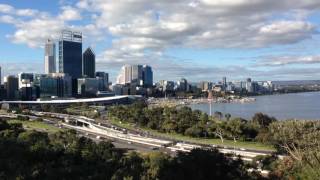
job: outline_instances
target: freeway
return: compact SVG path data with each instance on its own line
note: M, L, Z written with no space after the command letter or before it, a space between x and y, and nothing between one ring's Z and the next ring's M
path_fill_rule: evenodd
M45 112L40 112L32 111L32 115L23 115L26 116L30 116L30 119L34 119L40 117L44 119L44 122L48 123L53 124L62 128L73 129L77 131L80 135L85 136L96 141L107 140L111 140L116 147L120 148L124 148L130 150L135 150L143 152L160 151L171 155L175 155L178 151L185 152L189 152L193 149L198 148L202 148L206 149L213 148L218 148L219 151L226 154L234 154L234 156L241 156L243 160L250 161L255 157L259 155L265 155L272 154L268 151L250 150L225 147L215 147L207 145L191 143L189 142L181 142L170 139L153 136L145 132L128 130L109 124L103 124L92 119L82 116L78 116L66 114ZM18 117L14 114L5 114L2 116L13 117Z
M141 144L135 143L129 143L129 142L111 138L98 136L97 134L91 134L83 132L78 132L78 135L81 137L85 137L91 139L96 142L107 141L105 140L111 141L114 146L119 149L124 149L130 151L132 150L140 152L151 152L160 151L166 154L174 154L164 150L166 149L150 148L149 146ZM99 137L101 138L96 138Z

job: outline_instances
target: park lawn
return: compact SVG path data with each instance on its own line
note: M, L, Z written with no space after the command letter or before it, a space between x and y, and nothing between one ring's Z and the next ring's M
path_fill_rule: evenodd
M49 134L58 132L59 131L63 131L63 130L59 128L52 125L47 124L43 122L35 121L29 121L13 120L8 120L8 123L22 123L24 129L31 130L41 131L44 132L48 132Z
M158 131L143 127L138 128L147 131L152 135L180 141L184 141L194 143L209 145L215 145L231 147L242 148L254 150L256 150L275 151L274 147L270 145L263 144L259 142L239 141L241 140L239 140L235 142L232 140L227 140L225 139L223 143L222 143L220 139L213 139L197 138L186 136L180 134L174 133L164 133L158 132ZM124 128L132 130L137 130L137 128L132 124L125 122L113 119L109 121L115 125Z
M68 113L69 114L75 114L89 117L93 117L98 113L94 112L95 109L88 107L83 107L79 106L81 107L72 107L66 108L66 110Z

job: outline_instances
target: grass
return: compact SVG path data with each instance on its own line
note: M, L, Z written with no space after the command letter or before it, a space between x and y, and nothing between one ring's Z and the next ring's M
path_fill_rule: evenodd
M232 140L226 140L222 143L220 139L215 139L195 138L175 133L163 133L147 128L140 127L138 128L148 132L153 135L170 139L172 139L180 141L184 141L201 144L211 145L215 145L232 147L250 149L254 150L258 150L275 151L275 149L270 145L263 144L259 142L239 141L235 142ZM126 122L121 122L117 120L113 119L109 121L115 125L124 128L132 130L137 130L137 128L133 126L134 125Z
M31 130L41 131L50 133L55 133L59 131L61 131L63 130L59 128L52 125L47 124L43 122L35 121L29 121L13 120L8 120L8 123L21 123L23 125L24 129Z
M66 108L66 110L68 113L69 114L74 114L81 115L93 118L94 117L98 114L96 113L94 108L87 107L83 107L79 106L81 107L72 107Z

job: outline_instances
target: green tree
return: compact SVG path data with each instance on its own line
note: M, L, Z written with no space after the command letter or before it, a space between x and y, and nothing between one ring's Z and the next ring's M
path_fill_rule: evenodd
M221 120L223 115L222 112L218 111L215 111L214 113L214 117L219 119L220 120Z
M259 124L261 128L267 128L269 125L270 124L273 122L278 121L273 117L269 117L268 115L261 113L257 113L253 116L252 121L255 123Z
M229 121L231 117L231 114L230 113L226 113L225 116L226 120Z

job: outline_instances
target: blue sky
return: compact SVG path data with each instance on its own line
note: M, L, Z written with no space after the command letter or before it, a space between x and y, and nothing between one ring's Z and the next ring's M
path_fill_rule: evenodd
M151 1L147 0L84 0L74 1L66 0L54 1L32 0L14 0L6 1L0 0L0 63L2 67L3 75L14 74L21 72L43 72L43 45L48 37L57 40L62 29L70 29L83 32L85 37L83 48L90 46L95 50L97 57L97 70L109 72L113 82L123 64L147 64L153 67L155 80L165 79L174 80L184 77L191 81L207 80L212 81L220 80L222 76L227 76L231 80L240 80L250 77L256 80L276 80L319 79L320 73L320 41L319 29L320 1L316 0L303 1L299 0L267 0L166 0Z

